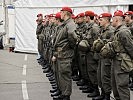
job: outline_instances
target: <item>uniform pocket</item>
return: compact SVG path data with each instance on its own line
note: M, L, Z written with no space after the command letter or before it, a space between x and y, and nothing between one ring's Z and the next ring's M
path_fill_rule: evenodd
M129 71L133 70L133 60L131 60L130 56L125 53L124 53L122 54L121 55L122 59L121 64L121 68L126 72L131 72Z

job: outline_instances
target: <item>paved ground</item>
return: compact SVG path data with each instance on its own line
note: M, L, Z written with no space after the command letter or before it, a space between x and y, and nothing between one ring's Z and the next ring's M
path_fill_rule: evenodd
M47 79L43 73L42 72L41 66L39 66L36 60L36 57L38 57L34 54L14 53L9 52L6 50L0 50L0 100L53 100L51 99L49 91L51 88ZM71 98L71 100L90 100L92 99L86 98L87 94L82 94L81 92L76 85L74 81L73 83L73 92ZM131 94L133 94L132 92ZM131 100L133 100L132 98ZM132 97L133 99L133 96Z

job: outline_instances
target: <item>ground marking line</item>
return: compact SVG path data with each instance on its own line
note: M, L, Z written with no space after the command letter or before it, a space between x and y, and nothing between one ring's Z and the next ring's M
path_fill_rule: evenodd
M25 100L29 100L28 92L27 89L26 80L23 80L22 83L22 87L23 99Z
M27 65L23 65L23 68L22 75L26 75L26 71Z

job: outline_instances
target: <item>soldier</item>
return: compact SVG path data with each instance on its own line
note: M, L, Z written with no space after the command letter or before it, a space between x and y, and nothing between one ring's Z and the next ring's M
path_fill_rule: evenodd
M61 10L61 19L63 19L64 20L61 26L60 25L61 29L58 33L55 40L54 44L54 48L55 52L53 57L52 60L52 61L56 61L57 62L58 70L59 84L59 88L61 92L62 98L62 100L70 100L70 96L72 91L72 82L71 78L72 70L71 68L72 58L74 54L74 47L76 43L77 39L77 36L75 32L76 28L74 21L71 19L72 11L73 10L69 7L63 7Z
M133 36L133 12L132 11L128 11L124 13L125 19L125 20L127 27L129 27L132 33Z
M80 89L81 90L84 90L90 87L90 81L87 70L87 64L86 53L85 49L83 49L82 45L80 45L82 41L84 38L83 37L85 36L87 28L87 26L84 20L85 14L83 13L81 13L76 16L77 20L77 25L76 34L80 37L80 41L78 45L77 46L76 51L77 49L77 54L75 58L77 59L78 64L77 64L79 67L79 73L80 79L77 83L78 86L81 86ZM83 92L85 91L81 91Z
M92 99L95 100L110 100L111 88L111 59L105 58L104 59L101 55L99 62L98 70L97 72L98 84L101 89L101 95L94 98ZM110 21L112 16L110 13L103 13L99 15L99 21L101 28L102 26L100 33L99 39L94 42L94 46L93 48L96 52L100 53L99 52L104 45L105 44L110 41L111 41L112 38L114 33L114 28L110 25Z
M59 75L58 71L59 73L58 65L56 60L52 60L52 64L53 68L52 68L54 73L55 79L55 83L57 84L57 88L49 91L54 94L50 94L53 96L53 100L59 100L62 98L59 98L61 94L61 92L59 88ZM56 30L54 34L52 36L52 46L53 46L55 41L56 37L58 34L61 28L60 25L62 24L61 15L59 11L58 13L56 13L55 17L55 21L56 29L54 30ZM56 53L53 47L53 55L54 54Z
M38 50L40 57L38 60L44 59L43 58L43 40L40 36L41 33L43 29L42 20L43 22L43 15L42 14L38 14L37 17L38 17L37 22L37 26L36 33L38 41Z
M115 55L112 60L113 60L112 67L112 87L114 96L116 100L130 100L130 92L128 87L129 79L129 73L132 69L133 68L133 64L131 59L133 59L133 40L131 38L131 33L129 29L124 25L123 24L124 16L122 11L118 10L114 13L113 21L112 19L112 24L115 28L114 36L112 44L113 48L115 52Z
M97 74L98 63L98 59L99 59L97 54L92 50L93 42L97 39L98 39L100 29L98 25L94 22L94 16L95 16L94 12L90 11L86 11L85 13L87 25L87 31L85 36L84 37L85 41L86 39L87 41L90 46L90 48L87 53L87 68L88 74L90 78L92 85L93 92L88 94L87 98L88 97L95 97L99 95L100 95L98 87Z
M132 36L133 34L133 12L131 11L127 11L127 13L126 11L124 15L125 17L125 21L128 28L129 26L130 31L131 29ZM133 69L129 74L130 78L129 83L129 87L132 91L133 89ZM133 39L133 36L132 37Z

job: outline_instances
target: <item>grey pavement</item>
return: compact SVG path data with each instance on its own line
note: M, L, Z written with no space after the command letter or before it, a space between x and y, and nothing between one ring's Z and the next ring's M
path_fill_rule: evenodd
M36 59L37 55L33 54L17 53L9 52L6 50L0 50L0 100L52 100L52 98L50 96L49 90L51 89L50 85L45 75L42 71L41 66L37 63ZM71 100L92 100L89 98L87 98L87 94L85 94L81 93L81 92L76 85L74 81L73 84L73 92L71 98ZM29 99L24 99L22 89L22 81L26 81L27 88L27 92ZM26 75L24 75L22 74L24 65L26 65L27 66ZM27 56L27 60L25 60L25 56ZM133 96L131 92L131 99Z

